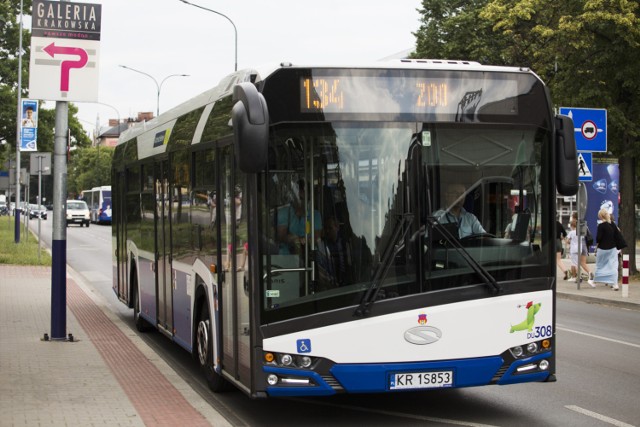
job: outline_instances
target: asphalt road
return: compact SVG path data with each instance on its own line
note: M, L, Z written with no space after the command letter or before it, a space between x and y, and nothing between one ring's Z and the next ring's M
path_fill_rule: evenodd
M558 300L558 381L554 383L482 387L478 388L402 393L386 395L337 396L332 398L251 400L238 390L216 395L209 392L189 354L157 333L142 334L145 341L234 425L349 426L429 425L438 426L456 425L535 426L640 426L640 312L572 301ZM131 324L132 312L117 300L111 289L111 226L92 225L88 228L75 226L67 227L67 263L110 303L108 307ZM42 222L42 239L50 246L52 220ZM33 229L37 231L37 221L31 220Z

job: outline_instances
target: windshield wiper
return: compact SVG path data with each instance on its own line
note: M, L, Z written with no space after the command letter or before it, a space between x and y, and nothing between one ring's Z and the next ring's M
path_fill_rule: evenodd
M381 288L382 283L386 277L390 268L392 261L395 257L404 247L404 239L409 230L414 218L413 214L404 214L399 222L397 222L391 237L390 244L386 247L382 257L381 262L373 278L370 286L362 299L360 304L354 313L354 316L363 317L367 316L370 312L372 307Z
M453 236L449 230L434 217L431 216L426 219L432 229L437 229L445 240L461 255L468 264L478 275L491 290L495 294L499 294L503 292L503 288L487 270L475 260L463 246L459 243L457 236Z

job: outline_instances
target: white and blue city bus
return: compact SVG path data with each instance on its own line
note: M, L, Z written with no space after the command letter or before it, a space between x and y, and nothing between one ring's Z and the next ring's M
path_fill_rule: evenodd
M471 62L403 60L356 67L279 66L235 72L213 89L122 135L113 158L114 291L134 312L135 324L141 331L153 326L192 354L215 392L231 383L253 397L282 396L314 396L553 381L556 368L556 333L555 194L573 195L577 190L577 159L571 119L554 115L546 85L529 69L485 66ZM460 207L477 219L475 226L451 219ZM463 188L452 200L450 189Z
M90 218L92 223L112 223L112 211L111 190L111 186L99 186L91 189L82 191L82 198L88 205L90 212Z

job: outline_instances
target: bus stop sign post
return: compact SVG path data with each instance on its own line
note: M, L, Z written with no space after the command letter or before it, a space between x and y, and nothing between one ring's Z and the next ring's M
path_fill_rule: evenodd
M56 101L54 156L54 169L52 261L51 318L51 340L65 340L66 322L66 206L67 143L69 138L68 115L68 102L98 102L98 88L99 52L101 25L101 4L77 3L68 1L34 0L32 7L34 18L32 24L29 84L29 93L32 98ZM46 25L50 13L59 25L60 30L53 32ZM76 17L75 10L83 11ZM73 341L73 337L70 333L68 341ZM45 333L45 341L50 338Z
M52 263L51 313L51 340L65 340L66 330L66 204L67 147L68 127L68 103L57 101L56 106L54 152L54 179L53 206ZM69 335L70 341L73 341L71 333ZM45 340L49 338L45 334Z

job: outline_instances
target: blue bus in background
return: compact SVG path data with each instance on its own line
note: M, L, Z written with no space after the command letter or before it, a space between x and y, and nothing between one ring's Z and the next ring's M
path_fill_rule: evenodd
M87 204L90 210L90 217L92 223L104 224L105 223L111 224L112 219L111 212L112 208L111 195L111 186L101 186L99 187L95 187L90 190L82 191L82 198Z

